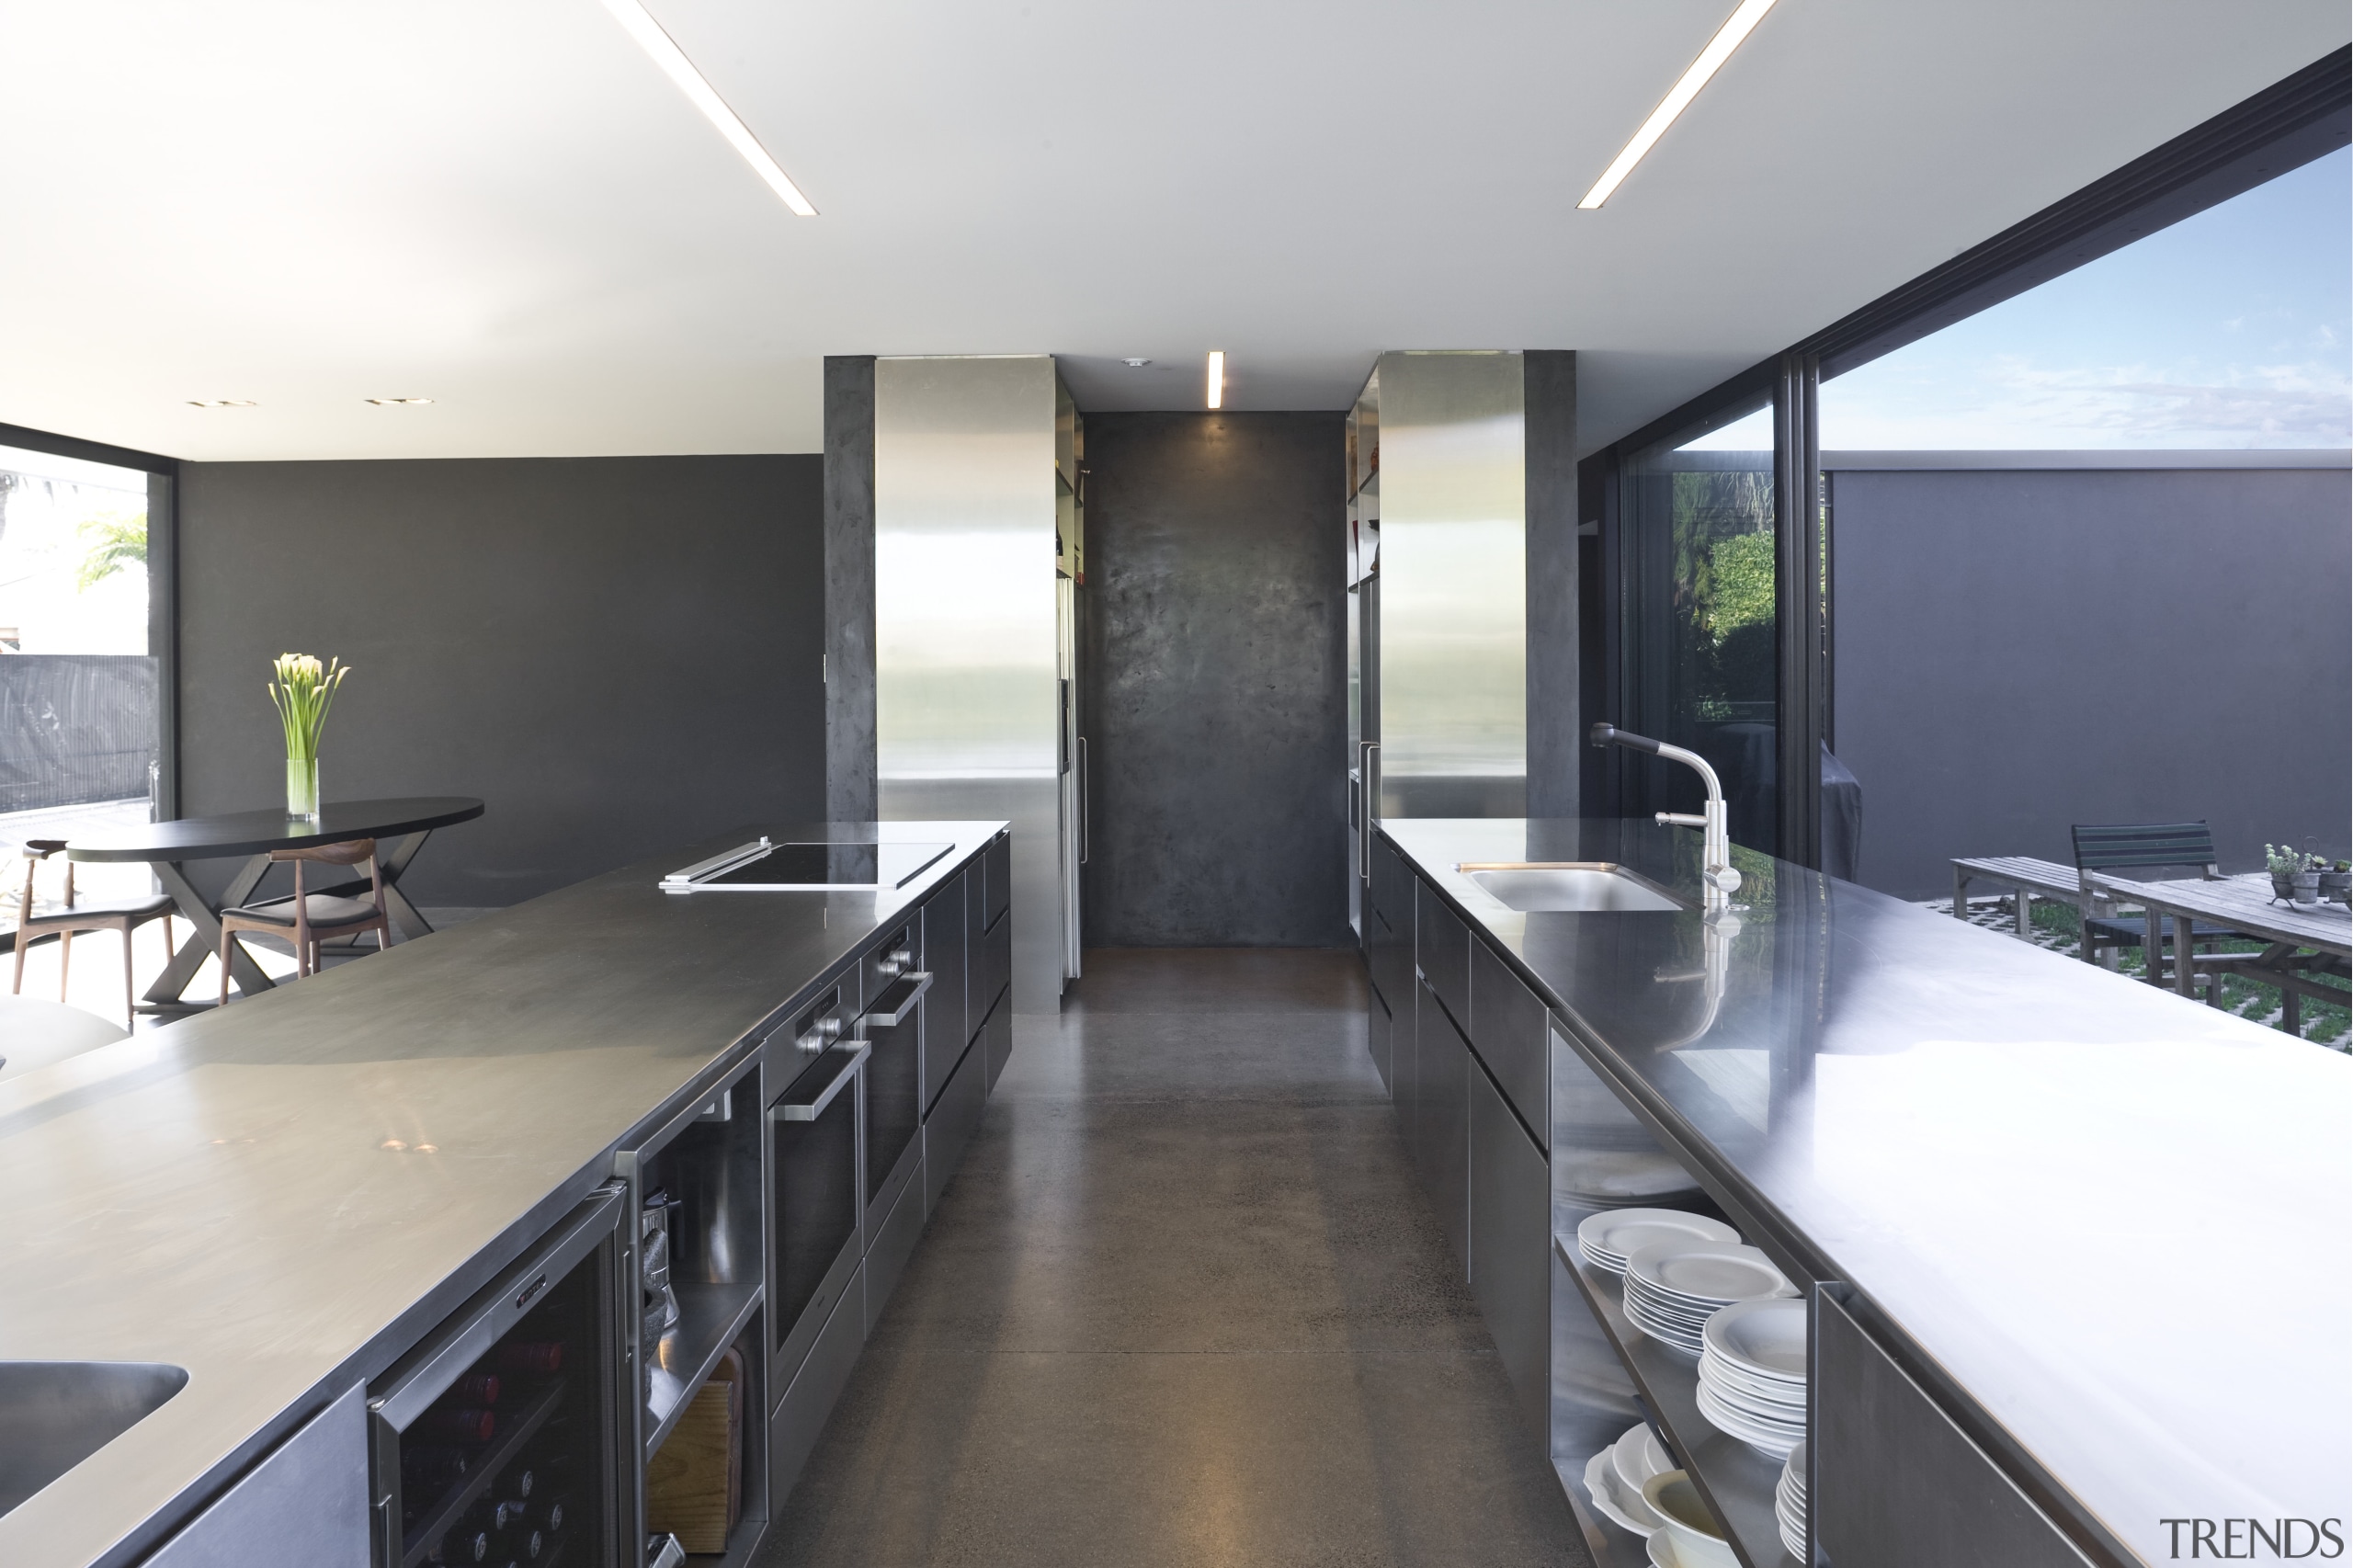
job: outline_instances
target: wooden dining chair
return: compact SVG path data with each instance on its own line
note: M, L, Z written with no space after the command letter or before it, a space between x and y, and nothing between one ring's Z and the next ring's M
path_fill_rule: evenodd
M170 920L176 904L169 894L160 893L127 899L76 903L74 861L66 860L62 903L43 904L37 901L35 880L40 865L66 849L66 840L29 839L22 845L26 871L18 907L13 994L20 994L28 949L37 937L54 933L61 941L60 1001L65 1000L73 936L79 932L114 930L122 933L126 1026L131 1022L135 1002L131 934L137 926L153 919L163 919L166 954L173 950Z
M290 898L224 909L221 913L221 1004L228 1002L230 950L236 930L264 931L290 938L295 949L299 975L307 976L320 970L320 946L325 940L354 937L371 929L377 934L380 952L389 947L390 928L375 839L366 838L334 844L268 851L271 861L292 861L296 889ZM306 892L302 871L307 862L347 867L364 861L369 865L372 898L367 900Z

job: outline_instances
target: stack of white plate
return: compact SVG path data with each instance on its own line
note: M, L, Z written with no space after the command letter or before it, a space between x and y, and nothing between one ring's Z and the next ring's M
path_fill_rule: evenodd
M1684 1239L1654 1242L1627 1256L1623 1308L1629 1320L1649 1336L1696 1360L1705 1349L1704 1330L1710 1317L1728 1305L1756 1299L1794 1296L1794 1290L1761 1250L1733 1242Z
M1806 1561L1806 1449L1802 1440L1789 1453L1776 1491L1776 1513L1780 1537L1789 1553L1802 1562Z
M1612 1274L1624 1275L1631 1254L1654 1244L1675 1242L1739 1243L1738 1233L1720 1221L1681 1210L1647 1208L1622 1208L1591 1215L1577 1226L1579 1253L1590 1265Z
M1762 1299L1744 1301L1717 1312L1704 1324L1697 1399L1699 1412L1711 1424L1771 1458L1783 1459L1804 1438L1806 1417L1806 1306L1801 1300Z
M1638 1535L1648 1539L1664 1522L1642 1497L1643 1482L1675 1468L1647 1423L1636 1423L1613 1444L1594 1456L1586 1469L1585 1484L1596 1506L1614 1522Z
M1562 1195L1586 1206L1607 1209L1651 1202L1698 1189L1698 1185L1680 1164L1671 1156L1654 1150L1629 1150L1573 1148L1563 1150L1554 1162L1555 1181Z

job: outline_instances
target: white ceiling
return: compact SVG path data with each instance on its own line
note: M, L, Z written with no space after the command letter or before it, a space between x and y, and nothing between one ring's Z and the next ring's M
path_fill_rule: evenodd
M821 210L794 219L592 0L429 0L330 6L314 0L0 0L0 420L199 460L819 450L822 355L1052 351L1084 408L1198 408L1204 350L1229 351L1231 408L1339 408L1383 347L1580 348L1586 445L1608 439L2347 42L2345 0L1783 0L1603 210L1573 204L1730 11L1731 0L1199 1L1181 6L1042 0L653 0L655 12ZM434 397L427 408L370 408L372 395ZM189 398L253 398L251 409L198 411Z

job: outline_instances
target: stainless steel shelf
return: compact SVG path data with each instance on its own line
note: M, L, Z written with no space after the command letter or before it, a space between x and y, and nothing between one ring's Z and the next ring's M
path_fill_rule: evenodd
M1719 1431L1700 1415L1697 1405L1698 1367L1636 1330L1623 1312L1621 1282L1583 1262L1573 1237L1554 1235L1555 1248L1625 1367L1675 1457L1729 1531L1735 1552L1747 1568L1799 1568L1781 1543L1774 1509L1779 1466L1741 1441Z
M1583 1469L1588 1456L1579 1460L1555 1460L1555 1472L1571 1501L1597 1568L1648 1568L1647 1546L1644 1539L1609 1520L1591 1501L1583 1481Z
M762 1301L762 1287L756 1283L721 1284L688 1282L673 1285L679 1303L679 1321L659 1340L654 1363L680 1380L680 1391L676 1402L659 1415L645 1438L644 1454L649 1460L659 1449L729 1347L737 1340Z

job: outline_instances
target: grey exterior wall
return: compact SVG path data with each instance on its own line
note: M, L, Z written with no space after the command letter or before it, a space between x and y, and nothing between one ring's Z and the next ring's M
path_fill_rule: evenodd
M2226 871L2258 869L2262 842L2314 838L2333 856L2347 854L2353 785L2353 552L2346 470L2259 470L1836 472L1832 481L1834 747L1863 788L1862 882L1907 898L1949 894L1952 857L2023 854L2071 864L2071 823L2208 819Z
M1095 946L1208 945L1345 946L1352 940L1347 919L1344 416L1339 414L1090 414L1088 417L1082 717L1091 753L1092 853L1082 891L1085 939Z
M353 666L322 744L322 784L330 800L449 793L483 797L487 814L436 835L404 884L421 904L504 905L738 824L821 816L824 802L821 460L815 455L186 464L180 494L179 653L183 813L195 815L283 801L282 741L263 688L269 659L285 650L339 655ZM215 886L233 869L211 864Z

